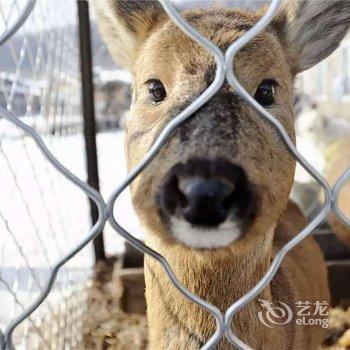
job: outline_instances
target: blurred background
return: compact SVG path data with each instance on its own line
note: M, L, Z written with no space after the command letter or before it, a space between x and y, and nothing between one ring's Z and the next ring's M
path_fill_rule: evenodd
M50 166L31 139L14 126L0 117L0 329L3 333L7 325L27 307L43 289L53 264L87 235L92 221L89 202L84 194ZM85 181L87 177L89 151L82 105L82 84L79 49L81 40L89 40L83 35L79 35L77 4L71 0L38 0L33 12L17 33L0 48L0 105L34 128L54 155L71 171ZM143 305L134 311L133 286L138 285L142 293L142 262L133 256L128 264L124 241L107 225L103 232L103 245L97 247L90 244L62 267L52 290L45 302L15 331L14 340L18 349L144 349L146 342L146 328ZM299 76L296 82L295 107L298 149L317 170L326 175L339 150L350 152L343 142L350 139L350 38L349 34L333 55L317 66ZM123 149L123 131L131 96L129 74L113 62L99 34L93 10L90 6L96 134L88 136L96 139L96 147L100 191L105 199L122 180L126 173ZM349 268L349 250L335 239L330 226L325 222L317 231L317 237L329 260L334 278L334 289L339 290L336 301L350 299L346 278ZM320 207L322 199L318 186L302 168L297 168L292 196L310 219ZM138 238L142 238L142 232L130 203L129 192L125 191L116 204L116 216L123 225ZM10 28L22 12L27 2L23 0L0 0L0 35ZM223 1L226 6L256 9L269 1L235 1ZM176 1L177 7L207 6L211 1ZM338 161L335 173L339 176L349 163ZM97 254L104 262L96 265L96 249L100 249ZM114 303L117 295L125 302Z

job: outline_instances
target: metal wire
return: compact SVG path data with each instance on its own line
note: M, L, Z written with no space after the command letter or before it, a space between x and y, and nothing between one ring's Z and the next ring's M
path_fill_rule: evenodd
M69 253L64 256L52 267L49 278L41 293L33 304L25 310L22 314L9 324L4 334L5 340L10 350L14 349L12 342L12 334L16 326L36 310L45 299L51 290L59 269L69 260L75 255L100 233L106 221L105 214L105 205L102 196L90 186L85 183L72 173L59 162L48 149L36 131L21 121L17 117L0 106L0 115L6 120L11 122L32 137L43 154L50 163L55 168L65 176L69 180L82 190L90 199L94 201L98 209L99 214L99 218L86 237L82 240L80 244L73 248Z
M338 202L340 193L346 182L350 180L350 168L348 168L340 177L336 182L333 188L332 193L332 208L338 217L346 226L350 227L350 218L347 217L342 211L339 207Z
M36 1L37 0L29 0L23 11L14 24L8 29L3 33L0 36L0 46L1 46L15 34L23 25L26 21L29 16L32 12L34 8Z
M144 158L127 176L124 180L113 192L105 205L102 196L63 166L50 152L37 132L17 118L14 114L0 107L0 115L5 119L21 129L34 140L48 162L71 182L78 187L96 203L99 213L99 219L84 239L54 265L44 288L34 303L29 307L8 326L2 340L8 349L14 349L12 335L15 328L26 318L45 300L51 289L59 269L94 238L101 231L107 220L118 233L136 248L156 259L161 265L174 286L186 297L212 314L216 321L217 328L215 332L201 349L213 349L224 336L237 348L246 350L251 348L237 337L232 327L232 321L235 314L254 298L263 290L275 275L285 255L304 238L311 233L332 209L341 220L349 226L350 221L340 210L337 202L340 191L350 176L350 168L341 176L332 190L327 182L302 156L297 150L281 123L255 101L240 84L234 75L233 66L234 57L239 50L257 35L264 30L273 18L278 8L280 0L273 0L267 12L254 27L232 44L225 54L214 44L201 35L184 20L168 0L159 0L168 15L187 35L200 44L214 56L217 65L215 78L212 84L202 94L177 116L169 122ZM224 314L217 308L190 292L179 282L165 258L126 231L115 219L113 211L115 202L119 196L155 157L173 133L177 127L214 96L226 79L239 96L265 120L274 128L290 153L319 184L324 189L325 201L322 208L316 217L297 235L280 250L275 257L268 271L255 287L240 299L233 303Z
M29 303L48 286L43 284L58 257L62 257L84 237L89 223L88 204L82 195L78 198L84 201L77 207L75 186L56 174L45 158L41 157L34 143L20 131L0 117L0 168L5 189L0 208L0 280L0 299L5 306L0 311L1 328L9 326L11 320L27 309ZM0 2L1 38L8 38L2 41L0 65L0 85L1 105L9 111L17 112L19 93L23 99L21 113L15 116L25 122L29 120L48 146L61 157L66 158L67 141L76 141L83 124L80 109L80 98L79 61L74 11L63 20L57 16L62 7L62 2L54 5L50 2L39 0L27 20L27 25L16 28L29 1L14 1ZM55 348L56 338L62 343L76 337L70 323L76 328L83 325L74 321L75 308L79 306L84 309L84 292L77 295L75 304L63 297L91 278L93 256L92 251L87 249L58 275L57 282L52 288L52 292L32 318L34 325L28 318L13 335L12 343L27 348ZM79 159L73 166L84 170L84 158ZM53 333L58 326L61 330L59 337ZM42 336L38 336L35 326L42 329ZM36 104L40 104L40 111L33 110ZM83 273L76 267L83 264ZM5 347L5 336L2 335L3 347ZM65 207L65 211L56 209Z

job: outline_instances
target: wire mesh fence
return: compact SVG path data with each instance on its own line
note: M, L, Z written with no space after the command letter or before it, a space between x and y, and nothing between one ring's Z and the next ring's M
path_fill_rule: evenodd
M24 213L18 213L18 209L10 211L7 204L2 215L8 239L12 239L17 255L21 257L30 277L25 280L31 282L22 291L35 290L39 296L35 301L24 303L19 292L21 270L19 266L14 267L15 275L10 275L3 284L10 293L13 303L19 305L17 310L12 315L13 322L8 324L4 336L5 347L11 348L16 339L17 326L27 328L20 334L28 334L23 341L32 342L31 335L35 335L35 343L54 344L50 338L51 333L56 334L55 340L56 344L70 343L73 348L79 339L79 315L83 309L78 306L84 293L77 293L77 298L70 297L65 305L59 304L61 309L73 307L74 312L57 314L53 298L56 292L71 296L70 277L74 280L74 291L80 290L76 285L77 281L86 281L88 274L85 270L73 269L71 276L67 270L75 260L71 258L87 245L89 241L95 237L108 220L112 227L135 247L158 260L174 285L185 296L211 313L216 320L217 330L201 349L213 349L223 336L239 349L251 349L238 338L231 326L235 314L261 292L274 276L286 253L308 235L321 223L332 209L345 224L349 224L349 218L345 217L337 206L337 198L342 187L349 178L350 168L343 174L332 190L326 181L302 156L295 147L282 125L247 93L235 77L232 66L236 53L267 26L274 16L281 0L274 0L261 20L251 29L231 45L225 53L207 39L202 36L184 21L172 5L167 0L160 0L161 4L171 19L189 36L213 54L217 65L216 76L212 84L190 105L186 108L168 124L145 157L115 190L106 203L99 194L72 173L82 176L78 169L73 169L73 173L61 164L66 162L61 157L68 152L58 153L54 147L56 137L66 140L75 132L79 132L79 123L75 124L75 112L67 112L57 90L64 91L68 83L55 85L65 74L67 66L58 64L52 71L59 73L49 85L50 93L43 110L48 110L48 119L42 133L38 123L33 123L33 128L28 127L30 120L24 118L30 115L35 106L25 103L23 122L21 116L21 108L12 106L14 93L6 93L6 108L1 108L0 113L3 118L25 131L31 138L6 136L14 142L20 141L21 149L27 147L33 140L51 164L71 182L60 182L59 193L55 198L52 179L48 201L62 200L64 186L69 186L73 192L73 184L79 187L98 205L98 220L89 232L82 219L84 209L79 205L78 213L68 206L74 204L69 191L63 206L65 213L49 213L38 211L35 216L26 204L28 200L25 194L18 194L23 203ZM269 269L259 283L249 292L240 299L234 302L225 313L193 294L180 284L167 261L160 255L129 234L114 218L113 212L116 199L145 168L157 154L179 124L187 119L219 90L225 80L233 87L237 94L274 128L290 153L319 184L325 193L325 202L319 212L306 227L277 253ZM20 54L13 64L16 68L14 79L19 87L22 64L26 51L29 57L28 38L22 42ZM34 234L21 235L14 234L18 221L27 215ZM32 265L31 258L42 255L43 263L54 267L46 273L39 274ZM28 171L19 169L17 164L14 170L10 171L14 185L10 192L9 199L15 193L20 183L19 174L27 175ZM55 225L65 220L61 217L67 214L73 216L72 220L79 218L76 227L70 223L55 236ZM44 241L48 237L40 234L40 228L35 228L50 217L54 215L51 223L49 243ZM10 163L16 158L21 165L25 158L17 151L16 155L4 156L5 164ZM43 252L27 252L29 238L37 237L36 248ZM79 243L70 241L69 232L82 232L80 236L85 238ZM37 321L33 318L43 307L47 308L45 314L47 319ZM63 54L77 46L73 40L58 52ZM46 181L50 170L46 172L41 171L37 177L45 175L45 179L39 179L35 183ZM65 37L57 25L58 41ZM54 327L45 328L41 325L53 321ZM57 50L57 44L50 46L53 40L51 37L47 46ZM35 152L34 147L25 155L29 158ZM19 3L15 2L14 9L20 13ZM70 321L60 319L60 315L69 316ZM68 331L77 337L64 337ZM48 249L52 247L57 248L54 254ZM58 13L56 1L53 13ZM3 244L2 250L8 249L8 245ZM11 213L15 212L15 217L11 220ZM70 327L58 328L71 323ZM40 2L34 11L39 11ZM71 90L69 98L75 95ZM64 283L60 275L65 275ZM75 75L69 72L70 79ZM90 258L87 254L82 260ZM55 22L51 18L50 25ZM26 25L30 23L31 15ZM55 277L61 267L61 272ZM45 73L46 78L51 76Z
M0 191L1 195L0 212L0 298L2 306L0 312L0 329L4 330L10 322L27 308L44 288L53 264L85 234L89 226L89 207L85 197L50 166L32 141L20 129L0 118ZM0 49L0 105L36 131L60 161L70 166L80 177L85 177L84 142L82 135L81 91L77 18L77 12L66 11L67 6L73 5L68 1L38 1L27 21ZM43 348L73 348L79 344L81 321L80 313L83 312L85 286L89 281L93 257L91 249L86 249L60 271L50 294L41 307L16 330L13 337L15 347L28 349ZM0 5L0 34L7 32L19 18L29 3L25 1L2 1Z

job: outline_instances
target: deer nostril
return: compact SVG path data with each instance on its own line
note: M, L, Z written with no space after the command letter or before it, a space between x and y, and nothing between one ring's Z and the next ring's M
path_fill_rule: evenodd
M179 189L178 194L178 196L179 204L181 208L186 208L184 207L188 206L189 202L187 198L183 192Z
M178 206L183 207L187 206L188 201L186 197L179 187L179 177L175 174L171 174L167 179L160 192L158 199L160 203L162 211L169 215L173 215L175 212L175 210Z
M227 196L223 199L222 205L225 210L228 210L233 206L234 202L235 191L233 189L232 192Z

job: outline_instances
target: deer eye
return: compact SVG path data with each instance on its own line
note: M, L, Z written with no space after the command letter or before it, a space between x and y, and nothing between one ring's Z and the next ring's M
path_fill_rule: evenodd
M148 86L148 97L151 103L159 103L165 99L166 95L166 91L164 86L160 80L150 80L147 82Z
M276 80L271 79L267 79L269 80L263 80L258 87L255 93L254 97L256 101L264 107L267 107L272 105L275 101L275 88L277 84Z

